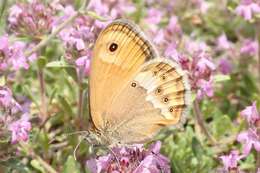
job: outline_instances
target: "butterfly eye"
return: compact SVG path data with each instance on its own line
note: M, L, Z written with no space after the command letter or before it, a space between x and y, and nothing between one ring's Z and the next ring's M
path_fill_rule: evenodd
M134 81L131 85L132 87L136 87L136 83Z
M111 52L115 52L113 51L117 50L118 46L116 43L112 43L109 47L109 49Z

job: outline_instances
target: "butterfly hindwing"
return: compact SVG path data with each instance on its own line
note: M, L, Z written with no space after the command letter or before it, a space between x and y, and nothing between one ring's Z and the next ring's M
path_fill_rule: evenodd
M126 144L133 143L141 143L146 142L153 138L156 133L163 127L169 125L176 125L183 122L187 108L190 103L190 88L187 82L187 75L181 70L179 65L171 60L163 58L157 58L147 62L142 66L138 70L131 80L129 80L118 96L113 102L107 112L113 118L109 120L107 127L111 130L108 136L111 136L111 140L116 140Z

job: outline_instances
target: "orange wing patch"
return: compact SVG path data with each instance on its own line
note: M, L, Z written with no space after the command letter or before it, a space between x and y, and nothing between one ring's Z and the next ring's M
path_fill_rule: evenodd
M176 124L181 121L186 111L187 107L190 103L190 88L187 82L187 77L183 71L179 69L179 65L169 60L161 58L157 58L149 63L143 67L135 78L138 83L147 90L147 95L146 100L152 102L155 108L160 108L161 112L165 119L165 121L161 124Z

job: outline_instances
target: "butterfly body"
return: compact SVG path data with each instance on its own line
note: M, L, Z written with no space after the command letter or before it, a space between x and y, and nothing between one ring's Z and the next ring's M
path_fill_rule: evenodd
M116 20L107 26L100 34L95 44L92 60L90 75L90 112L93 123L93 126L89 134L95 143L105 146L116 146L139 143L144 143L152 139L162 127L172 124L176 125L183 121L184 115L190 102L190 88L188 82L187 75L181 70L180 65L173 61L165 58L160 58L157 52L150 42L145 37L140 29L134 24L128 21L122 20Z

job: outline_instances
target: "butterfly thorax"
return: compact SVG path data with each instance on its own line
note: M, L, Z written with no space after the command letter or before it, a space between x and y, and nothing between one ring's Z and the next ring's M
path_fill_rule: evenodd
M101 131L95 128L92 128L88 130L88 135L87 133L86 140L91 144L97 146L102 146L111 148L116 146L120 146L121 145L119 141L118 143L118 140L114 140L116 139L112 137L113 135L109 132L105 131Z

